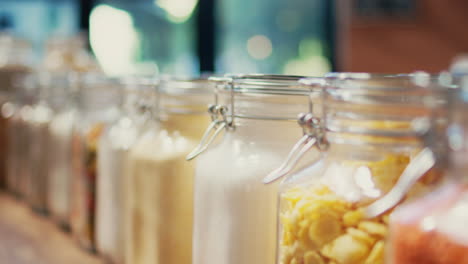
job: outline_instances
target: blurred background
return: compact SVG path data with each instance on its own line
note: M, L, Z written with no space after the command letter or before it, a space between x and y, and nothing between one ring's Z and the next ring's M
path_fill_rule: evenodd
M436 0L195 0L0 0L0 30L32 42L35 60L40 60L46 51L51 39L76 37L80 33L85 48L90 50L106 73L115 76L132 74L145 75L160 73L195 74L202 72L219 72L247 73L255 72L285 74L318 75L331 71L403 72L418 70L436 72L447 68L455 56L468 51L468 37L463 30L468 21L468 2L461 0L442 1Z

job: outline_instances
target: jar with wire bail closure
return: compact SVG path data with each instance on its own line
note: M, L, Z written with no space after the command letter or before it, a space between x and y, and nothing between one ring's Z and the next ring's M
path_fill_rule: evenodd
M394 264L407 264L411 263L426 264L447 264L451 263L464 264L468 263L468 233L467 218L468 194L467 190L468 140L468 119L466 114L468 109L468 77L460 76L462 81L459 89L454 89L450 95L449 118L450 124L445 132L448 139L449 153L449 167L447 175L448 181L439 188L416 200L397 208L390 219L390 231L387 263Z
M111 263L124 263L124 242L125 238L124 233L125 219L124 210L125 194L124 196L125 186L124 176L127 169L128 157L131 148L136 142L142 131L151 120L152 116L152 109L155 97L155 87L158 80L151 78L128 77L121 80L123 88L123 99L120 108L121 114L117 120L108 127L100 138L98 145L97 160L97 175L99 175L96 181L97 190L96 199L96 220L95 224L96 234L96 246L98 253Z
M2 146L0 149L0 187L8 187L7 180L8 171L9 149L14 147L12 143L14 139L9 136L8 130L10 125L9 119L13 116L14 112L21 107L15 99L16 88L14 83L20 78L32 70L31 62L32 52L30 44L23 40L4 33L0 33L0 146Z
M266 186L260 181L281 159L287 152L289 147L302 133L296 126L297 113L320 111L320 96L316 89L299 85L298 80L302 78L298 76L266 75L235 75L222 78L211 78L216 85L215 103L209 109L213 120L201 143L187 158L192 159L196 157L193 264L273 263L275 259L277 185Z
M10 192L21 198L25 198L29 192L28 188L30 185L28 181L31 177L31 164L29 159L31 150L31 133L30 124L32 117L32 106L35 102L38 88L37 81L33 73L22 75L13 85L14 89L13 99L11 104L5 104L2 108L2 113L7 117L8 123L7 131L9 142L7 152L7 187Z
M76 73L72 72L59 72L55 73L50 73L48 83L53 86L52 91L52 98L49 99L53 112L48 128L48 133L50 153L47 158L48 162L47 179L47 208L51 218L64 230L69 230L70 226L71 197L72 169L72 138L74 123L78 120L76 119L77 111L77 85L73 81L76 77Z
M110 79L100 74L90 74L79 75L76 81L78 86L78 111L72 137L72 174L71 207L70 224L73 237L77 240L80 246L91 251L95 251L95 223L96 191L97 167L97 161L98 143L101 136L106 127L113 123L120 116L120 109L119 107L122 93L121 86L117 79Z
M316 263L357 264L373 264L384 263L384 246L387 233L388 217L394 206L403 200L427 191L442 180L442 170L434 166L435 159L442 156L433 149L439 150L438 146L424 147L432 140L427 135L434 122L429 121L437 121L437 126L444 126L444 113L446 86L439 83L438 77L420 73L412 75L381 75L343 73L327 75L324 93L323 133L317 133L316 140L324 142L316 149L322 154L320 158L298 172L289 176L281 183L279 197L278 211L279 227L277 264ZM400 188L411 188L407 196L398 196ZM425 99L437 102L437 106L428 107ZM302 80L306 85L309 80Z
M28 202L34 210L40 213L46 213L48 208L49 181L53 181L52 174L52 169L54 165L59 164L59 161L53 159L56 148L58 145L51 133L51 125L56 113L60 112L65 108L71 105L70 96L69 74L65 72L61 73L39 72L35 73L38 84L38 100L32 107L32 113L29 125L30 129L30 158L29 162L32 169L29 181L29 192L26 197Z
M126 184L125 198L126 202L125 215L129 218L125 220L126 229L125 238L125 263L141 264L150 263L167 263L190 264L192 260L193 192L193 177L194 171L193 164L186 161L185 156L196 146L209 122L209 116L206 112L206 107L211 100L213 92L213 85L205 79L188 79L166 78L161 80L157 86L154 119L158 119L146 127L129 152L127 172L125 176Z

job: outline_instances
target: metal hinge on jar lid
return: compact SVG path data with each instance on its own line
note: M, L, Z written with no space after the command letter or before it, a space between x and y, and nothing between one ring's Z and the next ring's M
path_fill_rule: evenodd
M225 106L217 105L211 105L208 110L211 116L212 120L211 124L210 124L197 147L191 152L187 155L186 160L190 161L205 151L221 132L224 129L230 125L230 122L227 121L226 115L227 109Z
M273 182L277 180L290 173L296 166L307 152L315 146L318 150L322 151L328 148L328 143L325 138L325 134L323 125L321 119L314 116L310 113L306 114L303 113L299 115L298 122L301 127L302 127L304 136L295 144L293 148L290 152L285 160L278 168L273 171L263 179L263 184L268 184Z

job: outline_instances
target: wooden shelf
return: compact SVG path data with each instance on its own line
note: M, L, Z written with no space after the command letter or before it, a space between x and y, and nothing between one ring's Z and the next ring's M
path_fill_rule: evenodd
M4 193L0 193L0 263L19 264L104 264L98 257L80 249L67 232L64 232L48 219L35 213L26 205Z

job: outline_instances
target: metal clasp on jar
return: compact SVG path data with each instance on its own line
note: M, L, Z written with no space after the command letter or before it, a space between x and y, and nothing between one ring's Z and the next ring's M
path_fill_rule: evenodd
M320 118L316 117L311 113L301 113L298 118L298 124L302 127L303 131L303 136L294 146L283 163L276 169L274 170L263 179L263 184L268 184L273 182L277 180L290 173L297 165L307 152L315 146L319 151L325 151L328 147L328 143L325 138L325 134L324 127Z
M226 115L227 111L227 107L220 105L211 105L208 110L211 116L212 120L211 124L209 125L200 142L194 150L187 155L186 160L190 161L195 158L206 150L213 142L223 129L227 128L227 127L231 126L231 123L227 121Z

